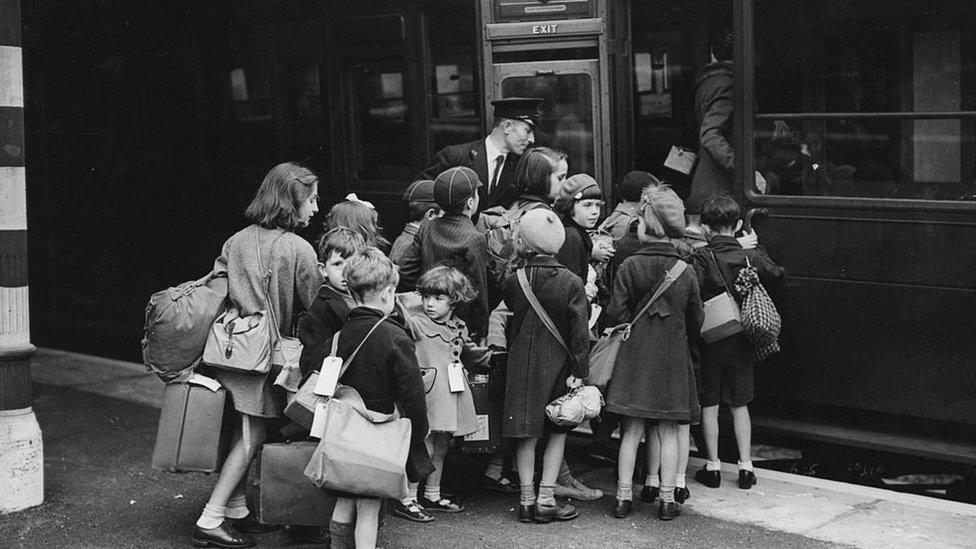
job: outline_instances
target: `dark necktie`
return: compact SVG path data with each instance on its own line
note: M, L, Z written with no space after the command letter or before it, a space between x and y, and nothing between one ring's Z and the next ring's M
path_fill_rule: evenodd
M490 184L488 188L488 192L489 194L494 190L497 185L501 170L505 160L505 156L503 155L496 156L495 165L496 163L493 173Z

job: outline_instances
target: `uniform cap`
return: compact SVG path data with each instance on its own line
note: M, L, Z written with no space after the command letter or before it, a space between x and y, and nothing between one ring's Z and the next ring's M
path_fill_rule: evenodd
M456 206L473 195L478 187L482 185L476 172L469 168L461 166L449 168L438 175L434 182L433 189L433 199L443 210Z
M435 182L432 180L418 180L409 185L403 195L403 201L407 203L414 202L425 202L434 203L434 186Z
M494 116L497 118L504 118L524 121L532 126L536 126L541 115L540 106L543 100L542 98L531 98L512 97L495 100L491 103L494 109Z

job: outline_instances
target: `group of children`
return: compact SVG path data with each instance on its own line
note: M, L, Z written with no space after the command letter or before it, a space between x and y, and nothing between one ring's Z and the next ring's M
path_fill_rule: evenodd
M480 180L469 167L451 167L432 181L414 181L404 195L410 222L392 246L381 237L376 211L369 204L350 198L331 208L317 249L322 286L298 324L303 375L317 369L337 336L339 357L364 344L340 382L359 390L368 409L392 413L395 403L414 426L407 468L410 483L407 497L393 505L395 515L421 522L434 520L430 512L463 512L464 504L442 490L445 457L452 440L476 432L479 426L467 376L485 373L492 354L507 352L501 424L505 441L486 472L488 483L519 493L518 520L543 523L572 520L580 514L574 506L555 500L572 487L577 499L597 499L603 495L573 479L563 456L568 427L555 425L546 417L545 405L581 385L588 374L590 348L601 328L632 322L631 336L623 343L605 396L607 421L616 413L621 422L617 493L612 515L623 518L632 512L634 471L638 444L647 441L648 469L641 500L661 502L657 515L666 521L675 517L690 494L684 481L691 425L702 421L708 464L695 477L708 487L718 487L718 404L731 405L740 455L740 488L756 484L749 456L749 404L752 398L752 350L742 334L704 346L699 339L704 300L725 290L748 259L764 279L779 272L760 249L744 250L734 235L741 227L739 207L729 196L712 197L696 215L686 215L682 202L672 190L647 172L632 172L618 185L623 201L599 227L603 199L599 184L585 173L567 177L566 155L538 146L521 156L516 178L520 194L506 218L515 220L510 237L514 256L503 273L490 270L484 220L477 225ZM330 529L333 547L371 547L375 542L380 502L352 494L339 494ZM680 260L689 264L639 318L634 318ZM501 475L506 456L514 459L515 471ZM541 475L536 478L537 446L542 439Z

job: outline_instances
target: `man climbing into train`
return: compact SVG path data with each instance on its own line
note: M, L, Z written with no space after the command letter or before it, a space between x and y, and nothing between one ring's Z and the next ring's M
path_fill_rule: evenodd
M508 208L519 194L515 184L515 172L520 155L535 142L534 132L539 119L541 98L519 98L513 97L492 101L494 120L492 130L486 138L455 145L450 145L438 151L426 169L414 179L435 179L438 174L451 167L465 166L474 170L484 185L479 188L479 211L498 205Z

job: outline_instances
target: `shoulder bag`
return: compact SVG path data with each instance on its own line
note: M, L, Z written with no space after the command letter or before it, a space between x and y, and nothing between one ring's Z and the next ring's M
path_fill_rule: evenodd
M739 306L735 300L712 250L707 249L711 260L723 282L726 291L704 302L704 318L700 333L703 340L709 344L734 335L743 331Z
M683 273L688 266L686 262L679 260L667 272L663 280L649 299L633 318L631 322L607 328L604 333L596 342L590 352L590 370L585 382L589 385L593 385L604 390L611 379L621 344L628 339L633 326L664 293Z

